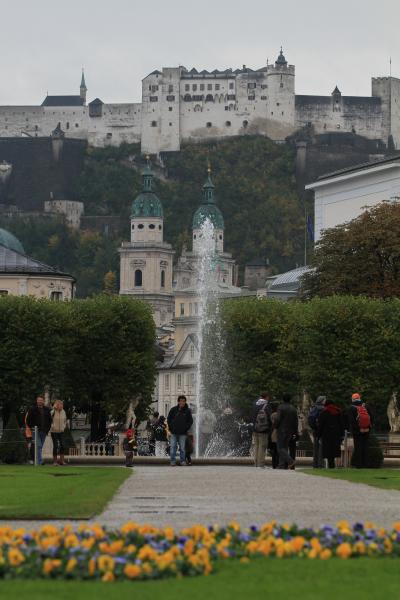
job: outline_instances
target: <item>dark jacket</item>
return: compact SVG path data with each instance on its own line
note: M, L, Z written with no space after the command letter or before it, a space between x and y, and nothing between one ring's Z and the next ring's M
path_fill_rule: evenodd
M159 418L157 422L154 427L154 431L155 441L164 442L168 441L167 440L167 427L166 423L165 418Z
M192 414L190 409L186 404L181 411L178 404L170 409L167 419L169 430L172 434L179 435L185 435L192 425L193 423L193 419Z
M133 452L135 443L134 437L130 438L125 437L123 441L123 442L122 446L124 453L129 452Z
M252 418L253 428L255 427L257 419L257 416L262 407L266 406L266 412L268 420L268 430L264 433L266 433L271 430L271 426L270 409L268 401L262 398L259 398L254 404L253 409L253 413Z
M372 426L372 416L370 411L367 405L361 401L354 402L349 408L347 414L347 419L346 428L350 431L352 435L360 435L360 430L358 422L358 413L357 406L365 405L364 406L370 416L371 422L371 428Z
M52 418L50 408L44 405L42 409L42 415L37 405L33 405L29 410L27 414L26 421L29 427L33 430L34 427L37 426L39 431L41 431L47 434L50 430L52 423Z
M278 432L278 436L285 436L294 435L298 433L298 416L296 408L291 404L287 402L283 402L278 406L277 415L276 419L275 426Z
M344 434L344 425L342 412L339 407L333 404L329 404L324 409L320 415L318 421L317 435L322 441L322 448L323 458L332 458L341 456L341 444Z

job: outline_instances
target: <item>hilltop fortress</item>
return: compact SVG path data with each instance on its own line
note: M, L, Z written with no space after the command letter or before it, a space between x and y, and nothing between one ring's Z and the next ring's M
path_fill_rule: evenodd
M356 134L384 148L400 149L400 79L392 77L372 78L372 93L371 97L343 96L337 86L330 96L295 95L295 67L287 63L282 49L275 63L254 70L243 65L242 69L209 72L179 67L153 71L142 80L142 103L109 104L97 98L86 104L87 89L83 72L79 95L56 96L48 95L40 106L0 106L0 137L49 137L58 126L69 138L85 139L94 146L118 145L123 142L140 144L143 153L157 154L161 152L178 151L184 142L194 142L250 134L264 135L278 142L304 128L313 128L314 134L341 133Z

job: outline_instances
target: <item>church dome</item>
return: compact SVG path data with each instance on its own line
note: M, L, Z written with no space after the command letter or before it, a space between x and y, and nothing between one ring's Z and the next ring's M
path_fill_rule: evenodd
M14 235L9 232L5 230L0 228L0 244L11 250L13 250L22 254L26 254L25 253L24 249L21 243Z
M199 229L205 220L209 219L216 229L224 229L224 220L222 214L215 201L214 191L215 187L212 183L210 173L209 174L207 180L203 187L203 202L196 211L193 218L193 229Z
M143 172L143 188L140 194L135 199L132 204L131 213L131 218L152 217L163 218L163 209L161 201L153 191L153 174L148 164Z

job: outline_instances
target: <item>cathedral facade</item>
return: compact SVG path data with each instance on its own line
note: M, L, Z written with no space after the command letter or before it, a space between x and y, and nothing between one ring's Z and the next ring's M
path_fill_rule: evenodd
M275 62L254 70L244 65L239 70L189 70L182 66L153 71L142 80L142 102L109 103L97 98L86 104L87 88L83 73L78 96L47 96L40 106L0 106L0 137L48 137L58 124L68 137L86 139L93 146L118 145L123 142L140 143L143 153L157 154L161 152L178 151L183 143L203 141L250 134L264 135L279 142L304 127L313 128L316 134L335 132L353 133L394 149L400 149L400 79L393 77L372 77L371 96L362 97L342 94L337 85L330 96L295 95L295 66L288 64L282 50Z

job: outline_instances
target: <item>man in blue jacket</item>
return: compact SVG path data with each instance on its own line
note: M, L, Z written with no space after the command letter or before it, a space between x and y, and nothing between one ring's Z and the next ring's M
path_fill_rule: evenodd
M193 423L193 417L184 395L180 395L178 398L178 404L171 408L167 417L168 427L171 434L170 443L170 462L171 466L176 466L176 458L177 446L179 442L180 463L181 467L185 465L185 448L187 433Z

